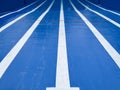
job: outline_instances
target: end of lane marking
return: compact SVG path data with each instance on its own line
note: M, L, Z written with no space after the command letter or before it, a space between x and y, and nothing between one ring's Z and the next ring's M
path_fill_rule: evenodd
M65 27L64 20L64 14L63 7L63 3L61 0L60 18L59 31L58 46L58 51L57 55L58 53L57 60L57 64L56 79L56 87L47 87L46 90L80 90L79 87L70 87L69 73L68 66L67 52L66 43Z

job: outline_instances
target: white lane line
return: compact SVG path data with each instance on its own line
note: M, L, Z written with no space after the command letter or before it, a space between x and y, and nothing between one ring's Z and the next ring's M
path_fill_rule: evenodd
M96 11L91 9L91 8L88 7L84 4L78 0L77 0L80 4L90 11L98 15L111 23L120 28L120 24L113 20L102 14Z
M55 1L53 1L47 10L41 15L29 29L17 43L11 50L4 58L1 62L0 65L0 77L1 79L3 75L9 66L17 55L27 41L30 37L41 21L46 14L48 13L54 2Z
M56 87L47 87L46 90L79 90L79 88L75 87L70 87L70 82L69 78L68 65L67 53L66 46L66 39L65 30L64 17L63 4L61 0L61 5L60 16L59 31L58 46L57 60L57 64L56 79Z
M19 12L31 6L39 1L39 0L36 1L20 9L6 14L1 16L0 17L1 18L5 17L14 13Z
M87 2L101 9L105 11L110 12L116 15L120 16L120 13L118 13L114 11L106 9L95 4L87 0L86 0Z
M77 9L73 4L70 0L70 2L71 4L75 11L76 11L83 21L84 21L91 31L95 36L104 48L114 61L117 65L120 69L120 55L119 54L112 46L99 32L92 24L93 23L89 23L91 22L79 11Z
M41 7L47 0L45 0L45 1L32 10L24 14L10 22L0 28L0 32L1 32L16 22L29 14L35 11Z

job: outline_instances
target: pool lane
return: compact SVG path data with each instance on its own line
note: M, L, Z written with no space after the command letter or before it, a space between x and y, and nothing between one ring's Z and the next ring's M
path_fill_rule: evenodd
M22 11L29 8L37 3L38 3L39 0L38 0L34 2L31 2L31 3L24 6L16 10L6 12L0 13L0 18L3 18L15 13Z
M115 63L95 37L92 33L87 26L78 15L71 6L68 0L66 0L65 2L64 0L65 19L66 35L67 45L68 59L70 75L71 86L74 87L80 87L80 90L119 90L120 88L119 84L120 82L120 71L118 67ZM80 9L85 12L87 11L83 8ZM95 15L90 13L89 14L91 17Z
M75 5L79 11L81 11L82 14L93 24L104 37L115 49L120 55L120 28L117 27L111 23L104 19L92 12L86 9L76 0L72 0L72 1Z
M7 70L5 74L3 76L0 81L0 89L3 90L14 90L18 89L20 90L24 89L29 90L44 90L47 88L45 87L55 86L55 82L56 66L57 56L58 38L59 24L60 6L60 1L58 0L56 0L55 3L49 12L43 19L30 38L24 46L13 62Z
M25 13L29 12L30 11L36 7L43 2L45 1L41 0L39 1L36 2L38 3L35 3L32 5L26 8L21 11L11 14L2 18L0 18L0 27L1 27L8 23L17 18Z
M83 0L77 0L80 1L87 6L92 9L100 13L101 13L106 16L119 23L120 23L120 15L116 15L110 12L105 11L91 4L87 1Z
M47 1L46 3L33 13L30 14L26 16L12 25L2 32L0 34L0 63L2 60L13 47L24 34L26 31L27 33L27 31L37 19L48 7L50 5L51 1Z

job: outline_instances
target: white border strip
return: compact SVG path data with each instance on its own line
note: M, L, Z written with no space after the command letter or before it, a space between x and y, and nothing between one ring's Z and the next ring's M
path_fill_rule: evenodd
M116 15L120 16L120 13L118 13L114 11L106 9L95 4L87 0L86 0L87 2L101 9L105 11L110 12Z
M90 21L79 11L77 9L73 4L70 0L70 2L71 4L75 11L76 11L83 21L84 21L91 31L95 36L104 48L114 61L120 69L120 55L119 54L112 46L100 33L95 27L95 26L92 25L92 23L90 23Z
M60 22L59 25L59 30L58 45L57 59L57 63L56 78L56 87L47 87L46 90L81 90L77 87L70 87L70 80L69 76L68 61L67 53L66 42L66 36L65 29L64 14L63 5L63 1L61 1L60 17L59 22Z
M67 51L66 44L66 37L65 30L64 15L63 4L61 0L60 18L59 23L59 31L58 46L57 60L57 64L56 79L56 87L59 88L61 87L64 88L62 87L66 88L70 88L70 82L69 78L68 65Z
M53 1L47 10L41 15L29 29L17 43L10 51L4 58L1 62L0 65L0 77L1 79L3 75L9 66L13 61L14 59L20 51L24 45L30 37L41 21L47 13L48 13L54 2L55 1Z
M5 17L14 13L19 12L31 6L39 1L39 0L36 1L20 9L6 14L1 16L0 17L1 18Z
M108 21L113 24L119 28L120 28L120 24L113 20L102 14L88 7L84 4L78 0L77 0L80 4L90 11L98 15Z
M45 0L45 1L32 10L24 14L10 22L0 28L0 32L4 31L4 30L19 20L31 13L35 11L41 7L47 0Z

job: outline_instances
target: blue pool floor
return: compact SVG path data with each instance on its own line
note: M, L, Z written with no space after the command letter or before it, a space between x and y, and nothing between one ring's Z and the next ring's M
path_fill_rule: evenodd
M3 15L0 16L0 90L72 90L120 90L120 15L109 12L97 7L90 3L86 1L82 0L47 0L43 2L38 2L33 4L26 8L18 12L14 12L3 17ZM66 61L66 64L63 62Z

